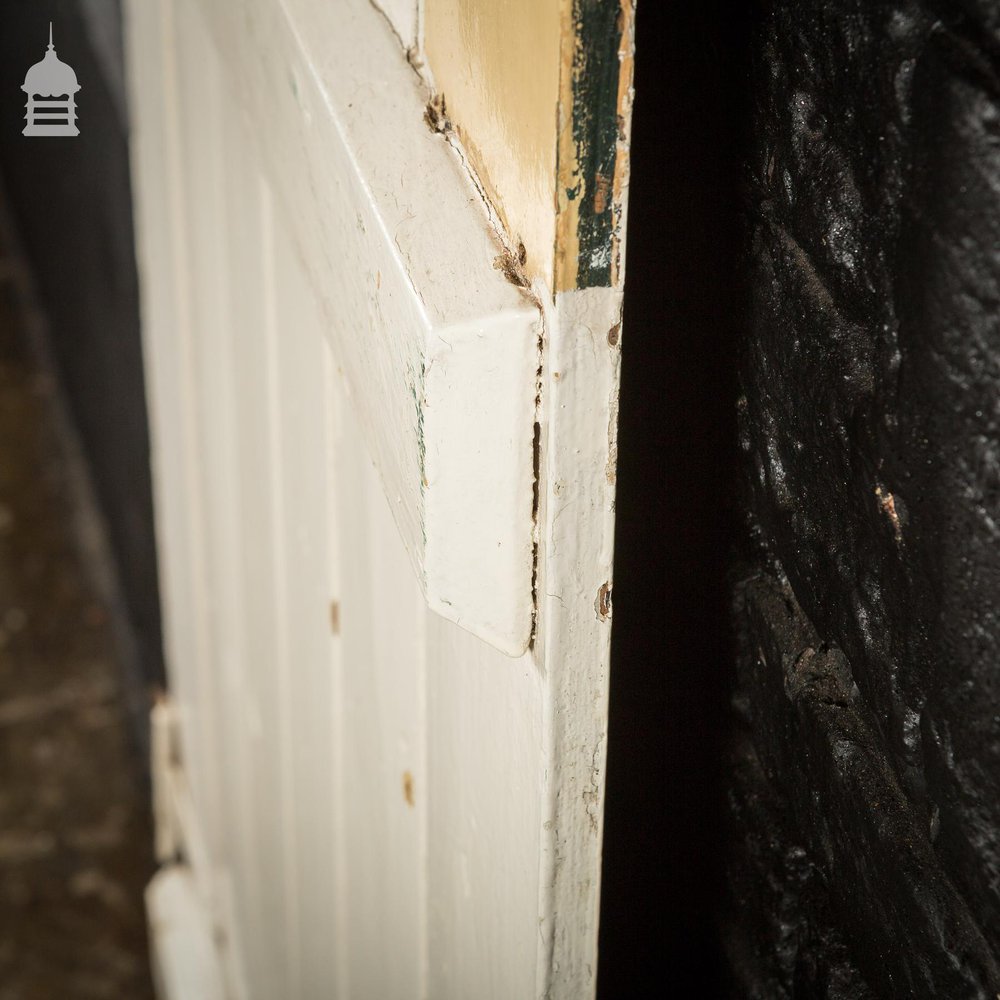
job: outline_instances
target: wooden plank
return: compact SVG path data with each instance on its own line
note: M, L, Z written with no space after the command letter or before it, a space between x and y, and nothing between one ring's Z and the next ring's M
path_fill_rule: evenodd
M329 776L334 758L334 740L339 736L331 725L331 714L336 713L330 609L330 571L327 534L337 526L330 515L336 506L327 492L328 431L322 326L298 256L284 227L275 220L275 318L272 357L277 376L273 386L280 461L273 472L282 510L275 524L282 537L279 604L284 608L283 647L286 777L290 789L285 816L288 864L295 891L299 970L296 996L328 996L336 974L331 938L337 929L335 909L338 888L335 879L336 830Z
M346 792L345 767L345 689L342 632L342 599L344 587L341 533L336 498L345 487L344 471L347 462L343 447L347 437L343 432L347 402L342 380L328 343L323 341L323 360L324 400L327 453L324 467L328 502L327 520L328 618L333 652L331 698L327 712L332 741L329 775L317 788L316 794L329 796L334 815L334 837L328 848L332 856L335 887L333 898L332 924L328 934L330 960L333 966L325 986L334 1000L347 1000L349 993L349 972L348 933L351 917L347 889L349 866L346 831L350 807Z
M227 757L227 731L218 724L223 714L222 689L228 659L233 650L231 629L236 626L229 548L235 541L226 537L231 518L232 485L226 474L234 472L232 451L226 433L232 419L226 407L229 396L229 376L223 331L228 327L228 278L222 137L224 117L222 83L205 39L192 22L186 5L170 0L177 45L172 49L178 137L178 163L183 206L181 265L186 269L188 330L181 342L187 400L184 414L189 436L183 444L197 506L191 516L199 531L189 539L188 558L196 579L199 660L176 665L174 673L191 673L191 695L178 699L182 716L197 720L202 748L186 769L194 791L210 856L217 859L231 822L229 784L221 778ZM188 111L197 102L198 115Z
M158 994L162 1000L225 1000L227 993L213 938L213 929L199 900L194 877L186 866L174 865L161 870L153 879L146 891L146 903L149 916L153 968Z
M546 759L541 858L542 887L538 994L557 1000L592 996L596 988L597 950L610 644L618 390L622 292L598 288L560 293L546 325L552 332L547 345L545 372L546 434L542 511L544 550L538 591L544 595L540 631L547 674L545 707Z
M629 173L629 151L633 90L635 0L565 0L565 18L562 39L559 109L559 143L557 181L557 225L554 288L556 292L595 287L620 288L623 280L625 219Z
M513 656L527 648L532 624L533 440L539 313L533 302L493 266L500 248L461 160L424 122L426 95L385 19L365 0L320 5L310 0L251 0L203 6L234 94L252 120L259 154L321 305L325 330L349 387L361 434L372 452L396 521L430 607Z
M208 668L202 493L199 473L196 405L192 379L192 304L186 253L188 240L180 119L177 104L173 6L166 0L158 0L130 11L130 75L134 90L142 92L148 117L134 128L133 161L136 167L138 200L137 228L146 250L139 268L144 290L142 305L144 362L151 400L150 415L161 590L165 624L164 644L168 661L182 665L172 680L180 705L189 706L212 700L203 680ZM213 737L205 713L181 710L180 721L186 744L198 759L214 759ZM190 777L198 803L212 803L214 783L210 764ZM211 872L200 870L195 873L207 901L210 895Z
M618 375L634 41L634 0L572 0L499 9L487 0L426 0L427 67L460 143L495 204L497 221L507 227L507 241L516 245L524 231L538 234L545 219L552 225L550 241L539 240L536 290L547 311L541 355L539 504L538 639L534 652L544 675L544 822L541 837L541 913L538 995L585 998L595 990L597 928L608 676ZM544 115L549 80L557 79L556 114ZM523 181L530 171L540 178L532 187ZM551 148L559 149L555 166L548 153ZM531 71L520 68L530 53Z
M428 616L427 624L428 860L428 997L445 998L477 997L510 1000L535 996L539 922L539 853L545 768L543 714L546 679L530 653L511 663L501 654L436 616Z
M247 422L244 396L262 338L265 250L263 236L262 182L254 165L245 158L245 128L224 101L222 127L224 184L220 195L225 217L225 273L219 277L227 298L223 328L217 332L221 350L214 360L225 404L217 460L224 470L213 533L226 539L226 571L218 580L225 641L218 649L217 668L223 681L218 728L225 734L228 749L223 768L233 802L225 831L226 841L218 864L225 875L222 921L235 978L259 975L257 938L261 933L267 887L261 886L262 845L256 807L258 799L261 706L257 700L260 680L251 670L259 663L256 653L250 650L248 560L252 546L266 545L266 538L252 534L252 523L263 516L256 507L257 497L246 495L248 453L253 450L256 424ZM238 996L248 994L245 982ZM259 460L255 452L252 469Z
M427 808L424 629L427 612L392 522L390 511L357 429L351 406L344 407L337 453L342 487L338 491L337 519L340 535L342 688L343 710L344 843L348 862L339 893L346 895L349 920L344 928L350 996L413 1000L425 995L426 824Z

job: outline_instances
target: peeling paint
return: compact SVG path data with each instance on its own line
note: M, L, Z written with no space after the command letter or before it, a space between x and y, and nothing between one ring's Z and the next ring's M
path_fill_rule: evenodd
M612 605L612 592L611 585L606 582L600 587L597 598L595 602L595 608L598 618L603 621L607 621L611 615Z
M592 287L615 287L620 281L621 232L628 171L629 124L631 116L634 36L634 0L565 0L568 26L564 23L560 78L559 134L557 172L557 232L555 252L555 290Z

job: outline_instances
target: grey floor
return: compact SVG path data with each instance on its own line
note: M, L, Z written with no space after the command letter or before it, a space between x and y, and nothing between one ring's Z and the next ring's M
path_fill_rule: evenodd
M53 418L53 383L27 346L25 315L15 283L3 277L11 267L0 246L0 1000L142 1000L151 996L142 890L153 869L147 795L141 775L141 758L127 726L111 622L77 546L69 481Z

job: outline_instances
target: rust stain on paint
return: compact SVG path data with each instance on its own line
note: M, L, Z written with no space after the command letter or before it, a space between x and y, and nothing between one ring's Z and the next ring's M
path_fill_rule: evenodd
M529 287L530 282L524 270L527 259L527 254L523 241L518 241L516 254L504 248L494 260L493 266L495 270L500 270L510 282L520 289Z
M402 778L402 782L403 792L405 800L410 807L415 806L414 787L413 775L408 771L404 771Z
M600 587L595 604L595 609L600 620L607 621L611 614L612 606L612 592L611 585L606 582Z
M599 172L595 176L595 185L593 210L596 215L603 215L607 210L610 185L609 177Z
M447 115L445 96L441 93L433 94L425 107L424 120L432 132L447 135L453 131L453 127Z
M329 617L332 634L336 635L340 635L340 606L338 601L332 600L329 606Z

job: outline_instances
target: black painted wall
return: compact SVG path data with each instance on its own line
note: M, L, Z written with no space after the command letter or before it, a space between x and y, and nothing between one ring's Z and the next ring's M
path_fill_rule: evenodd
M724 932L739 995L758 997L996 997L1000 991L1000 203L1000 7L990 2L781 1L768 4L751 38L753 107L747 173L749 312L740 358L739 425L748 532L737 575L737 626L741 642L731 778L730 905Z
M782 998L994 998L1000 994L1000 76L1000 5L984 0L795 0L677 5L640 1L625 313L611 706L599 995Z
M121 15L117 0L5 0L0 6L0 175L49 320L53 350L106 520L129 613L138 645L142 684L162 682L162 663L149 465L149 450L139 329L137 276L134 255L126 123L121 60ZM29 138L22 135L25 96L20 89L27 68L44 56L51 19L58 56L74 68L82 88L77 97L80 136L72 138Z

